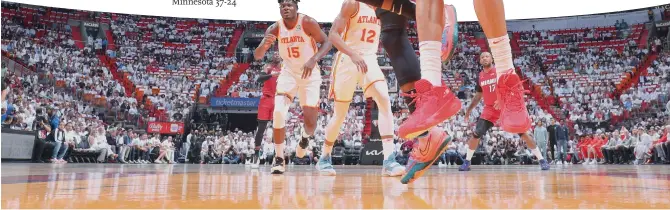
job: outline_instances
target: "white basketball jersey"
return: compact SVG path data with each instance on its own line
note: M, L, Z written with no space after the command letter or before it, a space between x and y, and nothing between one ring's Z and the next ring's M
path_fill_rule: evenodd
M293 71L302 72L302 67L317 51L317 46L315 41L304 31L303 22L304 14L298 14L298 18L296 26L290 29L285 26L283 19L278 21L277 24L279 26L278 47L279 53L283 61L283 66Z
M342 35L345 43L353 49L365 55L373 55L377 53L379 49L379 40L381 28L380 21L377 17L374 9L365 3L358 2L358 7L357 11L348 21L348 23Z

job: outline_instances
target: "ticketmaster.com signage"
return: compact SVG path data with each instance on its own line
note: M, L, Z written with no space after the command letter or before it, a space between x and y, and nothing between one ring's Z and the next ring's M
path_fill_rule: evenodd
M214 108L254 108L258 107L260 99L258 98L236 98L226 97L222 97L220 98L211 98L210 101L210 106Z
M669 27L670 25L670 20L666 20L668 21L657 22L656 25L656 27L660 28L661 27Z
M99 25L98 23L88 22L83 22L83 25L86 27L92 27L96 28L100 26Z
M258 32L260 33L254 33L249 36L249 37L254 38L264 38L265 34L262 32Z

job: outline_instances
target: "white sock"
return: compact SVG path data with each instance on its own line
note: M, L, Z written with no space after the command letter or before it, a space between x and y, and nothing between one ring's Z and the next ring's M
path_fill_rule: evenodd
M323 151L322 152L322 156L330 155L332 151L333 147L333 145L326 145L324 141Z
M423 41L419 43L420 58L421 78L426 80L430 82L434 86L442 86L441 63L441 47L442 43L439 41Z
M280 144L276 144L275 142L275 152L276 156L284 158L284 143Z
M531 149L531 152L536 156L538 160L541 160L545 158L542 155L541 150L540 152L539 147L534 148L536 149Z
M389 157L394 151L395 146L392 139L383 139L383 150L384 160L387 160Z
M468 148L467 147L467 151L466 160L470 161L472 158L475 151L476 150L472 150Z
M308 138L312 136L310 135L305 132L305 128L303 126L302 133L302 137L304 138Z
M511 47L509 43L510 41L509 37L506 33L504 36L490 39L488 39L489 46L491 50L491 54L494 60L496 69L497 77L498 79L502 74L509 73L511 69L514 73L514 68Z

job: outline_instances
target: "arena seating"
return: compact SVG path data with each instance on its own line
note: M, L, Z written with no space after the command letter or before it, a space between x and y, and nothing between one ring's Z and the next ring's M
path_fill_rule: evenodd
M230 21L217 21L155 17L149 17L130 15L112 14L111 16L114 39L120 52L116 64L126 79L132 80L130 89L135 90L135 97L140 99L145 95L163 95L175 91L180 92L172 95L183 99L177 104L173 103L170 107L179 107L183 103L187 103L184 110L174 112L181 112L188 113L193 100L202 103L207 101L208 94L218 88L227 88L242 69L237 65L231 71L232 56L226 56L232 53L246 26L240 22ZM182 85L175 84L171 87L149 82L142 83L137 80L163 80L164 78L181 80ZM157 109L159 113L173 112L165 109L165 102L159 103ZM152 106L157 100L149 100L147 106ZM173 115L167 115L168 120ZM180 78L187 78L186 82ZM139 49L140 54L135 53Z
M49 11L34 12L34 8L19 7L14 9L3 7L3 54L14 61L28 68L44 73L54 87L68 90L72 94L80 96L82 101L97 107L109 107L112 100L123 100L116 95L123 92L123 88L111 80L108 69L101 65L92 49L88 47L80 47L78 43L84 46L82 42L74 38L71 33L72 29L68 26L62 24L59 17L77 18L80 13L70 12L63 16L56 15L63 12ZM28 21L18 21L25 17L11 14L18 11L22 14L28 14L38 22ZM36 47L43 50L41 55L28 51L29 47ZM95 81L108 81L101 84L94 84ZM7 17L4 13L8 13Z
M654 59L654 55L646 56L647 50L638 48L638 46L643 46L641 36L647 33L642 24L635 24L629 28L603 27L524 32L513 32L514 38L519 47L515 64L521 68L533 82L533 93L540 99L546 98L549 104L541 104L560 118L575 120L573 114L578 116L585 111L578 107L573 107L575 102L591 101L591 107L595 106L594 101L614 96L615 91L604 91L614 88L618 90L630 85L631 72L643 71L648 65L649 61ZM605 113L598 113L600 121L609 120L609 111L604 109ZM590 115L594 114L593 110L583 114ZM614 109L615 114L622 111ZM585 99L584 95L590 95Z

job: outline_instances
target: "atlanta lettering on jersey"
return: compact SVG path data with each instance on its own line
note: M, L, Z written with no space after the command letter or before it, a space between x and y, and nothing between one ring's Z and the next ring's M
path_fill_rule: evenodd
M284 37L280 39L281 43L285 44L298 42L302 43L305 42L304 38L301 36L293 36L289 37Z
M357 23L367 23L376 24L380 24L379 19L377 17L369 16L359 16Z
M484 86L494 84L496 84L496 78L492 78L494 79L489 79L481 82L480 85L480 86Z

